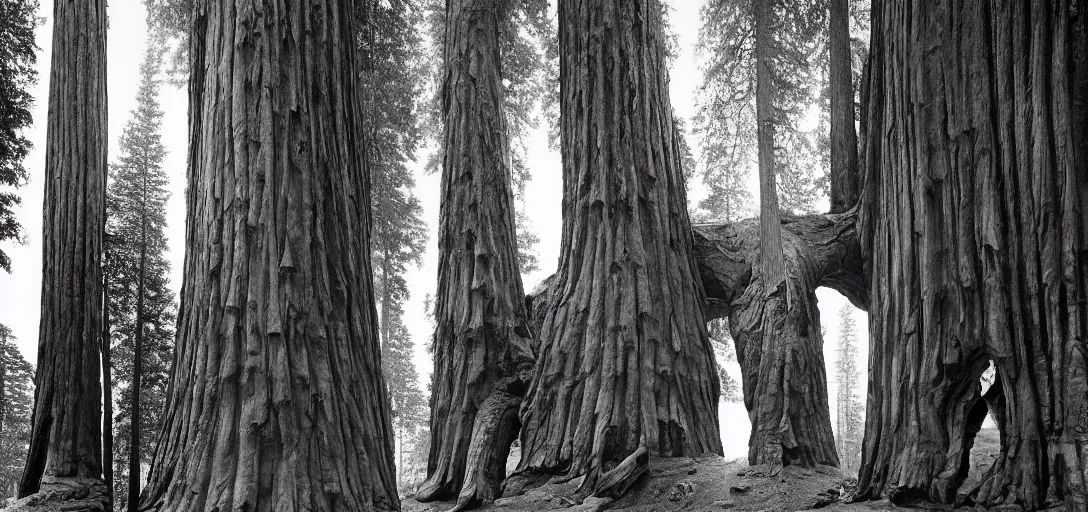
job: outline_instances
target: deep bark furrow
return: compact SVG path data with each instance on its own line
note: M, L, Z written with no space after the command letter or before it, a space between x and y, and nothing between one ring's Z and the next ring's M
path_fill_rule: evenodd
M431 402L431 440L427 478L415 496L422 501L458 497L462 507L495 500L505 473L505 455L514 439L506 413L511 405L515 413L532 371L533 357L522 282L518 266L508 127L502 107L503 84L501 70L499 29L506 9L499 0L450 0L446 5L443 100L443 166L439 240L440 261L436 301L435 362ZM498 406L515 397L517 401L504 407Z
M545 311L540 334L540 349L533 381L522 410L523 452L518 475L561 474L568 478L584 477L579 494L589 495L599 478L641 447L656 455L681 456L722 453L717 422L717 377L703 315L703 295L692 253L692 240L667 85L660 2L656 0L560 0L559 7L564 214L559 270L541 301Z
M977 377L992 359L1001 382L1001 407L987 406L1000 414L1002 454L967 498L986 506L1016 504L1031 510L1064 501L1073 511L1088 508L1088 427L1088 354L1088 286L1085 281L1087 260L1084 131L1088 121L1083 104L1085 40L1083 14L1074 2L946 0L925 4L891 0L874 5L866 104L865 188L860 209L871 287L869 404L858 495L873 498L887 494L900 501L953 502L963 479L962 459L971 442L971 404L977 404Z
M197 1L190 40L190 142L186 251L175 359L163 428L141 500L142 510L389 510L398 508L389 404L383 382L369 250L370 197L355 79L353 10L348 0L278 0L258 5L240 0Z
M42 301L34 404L29 452L17 495L23 497L40 492L61 491L61 495L109 495L102 480L101 360L102 312L102 284L101 261L105 215L107 130L106 65L106 1L89 0L55 3L47 130L42 253ZM108 498L97 506L108 507Z

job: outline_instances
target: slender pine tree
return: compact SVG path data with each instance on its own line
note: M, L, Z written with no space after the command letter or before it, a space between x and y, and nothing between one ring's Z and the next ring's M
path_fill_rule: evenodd
M166 207L168 178L162 166L167 153L161 139L162 111L158 102L159 74L163 48L153 45L147 48L141 68L136 106L120 137L120 156L112 168L107 194L106 277L110 324L113 401L117 401L113 462L118 478L114 479L115 510L135 510L139 493L141 464L149 464L165 404L167 378L172 355L176 301L168 286L169 263L166 258Z
M835 372L838 389L836 399L836 445L843 470L856 471L860 462L863 422L863 405L857 396L860 380L857 360L858 353L856 324L852 316L852 307L844 304L839 312L839 339L836 351L837 357Z

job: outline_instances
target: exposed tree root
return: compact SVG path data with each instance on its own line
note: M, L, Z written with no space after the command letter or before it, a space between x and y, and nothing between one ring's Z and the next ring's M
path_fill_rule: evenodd
M47 478L41 482L39 491L16 501L8 510L14 512L52 512L56 511L105 512L111 511L109 493L109 489L102 480L83 478Z
M521 390L515 388L516 394L505 388L494 390L481 406L477 413L466 463L465 481L461 488L456 506L450 512L466 510L491 503L501 496L502 483L505 477L505 469L511 446L520 429L518 411L522 401Z
M624 495L631 486L649 471L649 450L644 446L639 448L615 467L601 475L594 487L593 496L618 499Z

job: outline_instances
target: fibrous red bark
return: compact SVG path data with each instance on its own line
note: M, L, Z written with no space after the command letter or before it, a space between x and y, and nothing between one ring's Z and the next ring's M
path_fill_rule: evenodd
M562 157L564 177L563 230L559 269L545 295L539 354L533 381L522 410L523 453L516 475L564 475L564 479L583 477L579 494L610 492L596 486L599 480L641 448L659 456L684 456L721 453L717 418L718 378L703 316L703 295L692 253L692 238L668 89L660 2L656 0L561 0L559 4ZM615 483L622 486L627 478L615 478Z
M533 358L522 283L518 267L508 128L502 108L503 89L498 31L506 9L502 0L451 0L446 3L443 102L444 114L442 200L440 212L438 291L436 296L435 369L432 382L430 451L428 462L428 478L415 495L421 502L458 496L459 508L495 501L505 475L506 457L520 427L517 412L532 372Z
M873 4L872 51L869 62L861 226L871 277L869 405L858 494L865 499L888 495L895 501L953 502L966 472L964 452L971 446L971 413L978 401L978 376L992 359L1000 384L996 419L1001 430L1001 453L975 489L965 491L963 498L989 507L1000 504L1036 509L1063 502L1072 510L1088 509L1088 385L1085 341L1088 337L1088 141L1088 71L1085 15L1075 2L946 0L935 2L888 0Z
M59 2L55 4L46 150L43 237L43 278L38 363L35 379L35 397L29 450L18 492L20 498L36 494L48 500L91 499L85 506L102 510L109 507L108 491L102 479L101 365L102 285L101 261L105 215L107 129L106 78L106 1L89 0L77 2Z
M190 142L186 252L175 360L163 428L141 500L141 510L389 510L399 509L394 473L391 417L382 375L369 250L370 195L356 88L355 33L349 0L278 0L256 4L240 0L205 0L195 5L190 42Z

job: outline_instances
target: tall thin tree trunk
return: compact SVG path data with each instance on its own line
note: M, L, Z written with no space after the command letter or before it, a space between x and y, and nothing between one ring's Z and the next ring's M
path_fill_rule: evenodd
M3 432L3 426L7 415L8 407L6 399L7 373L7 357L6 352L9 341L7 328L0 325L0 432Z
M370 193L359 98L352 2L348 0L275 0L257 5L243 0L197 1L190 39L190 142L186 254L175 360L163 428L140 505L143 510L393 510L399 508L395 478L391 416L382 371L370 253Z
M146 290L145 284L147 243L146 228L147 221L146 200L147 188L146 175L142 181L140 251L137 269L137 296L133 360L133 371L131 383L131 405L129 455L129 479L127 503L127 512L136 512L139 505L140 479L141 398L142 376L142 363L144 348L144 310Z
M416 495L422 501L458 496L460 507L496 500L505 474L506 459L519 427L517 411L532 372L533 360L522 282L518 266L508 127L502 107L503 89L498 28L507 8L503 0L449 0L446 5L443 99L444 114L442 199L440 211L438 292L436 296L435 367L432 383L428 477Z
M1015 505L1030 511L1064 503L1069 511L1088 509L1088 362L1084 342L1088 337L1088 158L1088 65L1085 14L1072 0L918 2L887 0L874 5L869 75L862 224L871 273L869 398L859 494L864 497L890 496L894 502L971 500L983 506ZM974 489L961 489L974 430L971 413L981 399L990 404L1001 432L1001 453ZM998 396L979 397L979 377L992 359L1001 385Z
M828 400L822 336L815 292L819 280L818 269L807 264L812 261L812 246L791 244L788 259L785 251L775 179L775 117L772 67L775 48L773 2L755 2L756 15L757 119L760 188L759 251L752 266L756 271L742 295L728 304L730 325L742 374L745 404L752 424L748 461L754 465L768 465L776 469L786 465L814 466L820 464L837 466L838 462Z
M703 293L692 252L692 232L687 210L678 143L669 97L661 2L657 0L559 0L559 12L563 171L564 175L563 230L559 269L545 295L538 364L522 415L524 426L519 474L562 474L571 479L584 476L579 494L615 495L626 486L610 489L612 483L628 481L646 469L644 455L693 456L722 453L717 414L718 378L703 312Z
M829 89L831 114L830 119L830 153L831 213L841 213L847 211L857 203L860 193L858 165L858 144L855 126L855 109L850 38L850 23L849 0L829 0Z
M774 85L772 76L773 56L773 1L755 1L755 46L757 77L757 100L756 104L760 205L761 272L764 277L765 293L769 296L777 292L780 285L785 282L785 268L781 229L781 221L776 183L775 148L775 115L773 103Z
M106 115L106 1L88 0L76 2L57 2L54 7L54 33L49 98L44 199L42 304L34 406L29 450L18 493L21 498L42 491L60 490L57 498L64 499L91 492L91 498L100 492L107 507L109 501L103 484L100 363L102 279L101 265L105 211L107 130Z
M103 320L100 353L101 357L103 392L103 458L104 480L107 488L111 503L113 502L114 465L113 405L111 342L111 332L109 311L108 276L104 271L103 276L102 297L103 305L102 310Z

